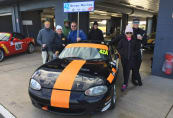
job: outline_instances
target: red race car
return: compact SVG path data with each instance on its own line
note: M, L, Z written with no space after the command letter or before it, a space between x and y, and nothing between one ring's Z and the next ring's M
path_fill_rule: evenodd
M34 44L35 46L35 42L33 38L26 37L19 33L0 33L0 62L2 62L6 56L14 55L15 54L22 53L28 51L28 53L30 53L34 52L35 49Z

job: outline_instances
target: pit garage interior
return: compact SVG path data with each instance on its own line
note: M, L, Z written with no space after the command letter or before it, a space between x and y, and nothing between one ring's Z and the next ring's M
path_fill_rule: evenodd
M136 88L130 85L128 92L122 94L115 110L101 114L81 116L78 118L151 118L168 118L172 118L173 114L170 109L172 105L172 81L158 77L151 76L151 74L157 75L169 78L173 78L172 76L166 76L160 71L164 60L164 54L168 49L172 51L172 37L162 33L165 31L170 33L172 25L172 17L170 20L170 13L172 16L172 0L168 0L165 4L164 0L154 0L96 0L95 12L87 13L80 13L80 28L84 30L86 34L87 34L96 19L99 23L99 28L104 32L105 40L110 40L115 30L117 34L122 33L129 22L131 25L133 17L138 17L141 21L140 27L146 30L148 36L157 31L159 33L156 37L156 45L155 50L144 50L143 63L140 72L144 82L144 86L140 88ZM32 105L28 95L28 82L31 74L33 74L34 70L41 65L41 60L40 51L30 55L19 55L9 58L0 64L0 83L1 89L0 104L2 104L12 113L18 118L61 118L62 116L36 109ZM63 25L64 19L75 20L77 19L77 13L69 14L63 13L63 1L67 2L70 1L79 1L77 0L27 0L0 0L0 32L20 32L28 36L36 38L39 30L43 27L43 22L47 19L51 21L53 30L57 24ZM151 70L151 57L155 56L153 70ZM63 116L63 118L74 118L74 116ZM159 10L159 2L160 4L160 13ZM171 26L166 30L166 27ZM169 44L165 42L171 42Z

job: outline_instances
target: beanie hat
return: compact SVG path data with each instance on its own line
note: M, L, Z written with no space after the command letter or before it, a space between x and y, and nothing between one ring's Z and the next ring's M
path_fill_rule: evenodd
M59 25L57 25L56 28L56 30L60 30L58 29L62 30L62 27Z
M98 26L98 22L96 20L93 25L93 26L96 25Z
M134 33L133 32L133 29L131 25L127 25L125 31L125 33L130 32Z
M70 20L66 19L65 18L64 23L69 22L69 21Z

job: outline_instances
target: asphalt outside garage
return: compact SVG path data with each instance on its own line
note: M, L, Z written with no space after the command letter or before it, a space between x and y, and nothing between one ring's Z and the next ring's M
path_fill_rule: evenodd
M31 103L28 93L28 88L29 80L35 69L42 64L40 52L36 52L32 54L23 54L10 57L0 63L0 103L12 113L17 118L75 118L132 118L173 118L173 111L172 107L173 103L173 80L154 76L150 76L151 67L150 59L151 55L149 54L145 54L143 64L141 69L141 73L143 81L144 86L140 87L135 87L132 85L130 85L128 90L122 94L120 91L120 96L118 100L116 108L114 110L103 113L99 113L91 115L81 116L60 116L56 114L40 110L34 107ZM119 78L121 81L122 77L122 72L120 68ZM0 114L0 118L2 117Z

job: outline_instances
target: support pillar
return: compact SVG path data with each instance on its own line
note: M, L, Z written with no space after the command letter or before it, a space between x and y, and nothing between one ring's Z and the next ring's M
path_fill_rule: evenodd
M152 19L153 24L152 25L152 32L156 32L157 26L157 20L158 18L157 17L159 16L155 15L154 15Z
M87 35L89 31L89 12L81 12L80 15L80 25L79 26L81 27L78 27L86 33L86 35ZM70 13L69 16L69 20L72 21L78 22L77 21L77 13Z
M64 7L64 2L67 2L67 0L57 0L57 4L55 8L55 15L56 25L59 25L64 26L64 20L67 19L68 19L68 13L64 13L64 9L63 5Z
M20 5L16 4L12 6L12 18L13 28L13 32L23 33L22 24L22 20L20 11L19 6Z
M163 65L165 60L165 53L168 52L172 52L173 54L173 37L172 33L173 25L173 18L172 14L173 14L172 10L172 6L173 2L172 0L161 0L160 3L159 13L158 18L158 23L154 22L154 27L157 24L156 38L155 45L154 53L153 62L152 74L158 76L160 76L168 78L173 79L173 73L170 75L166 75L162 70ZM153 19L156 19L156 15L155 18Z
M128 24L128 14L122 14L121 27L121 33L122 35L125 31L125 29Z
M147 24L146 29L147 35L150 35L152 32L152 26L153 22L151 18L147 18L146 22L147 20Z

